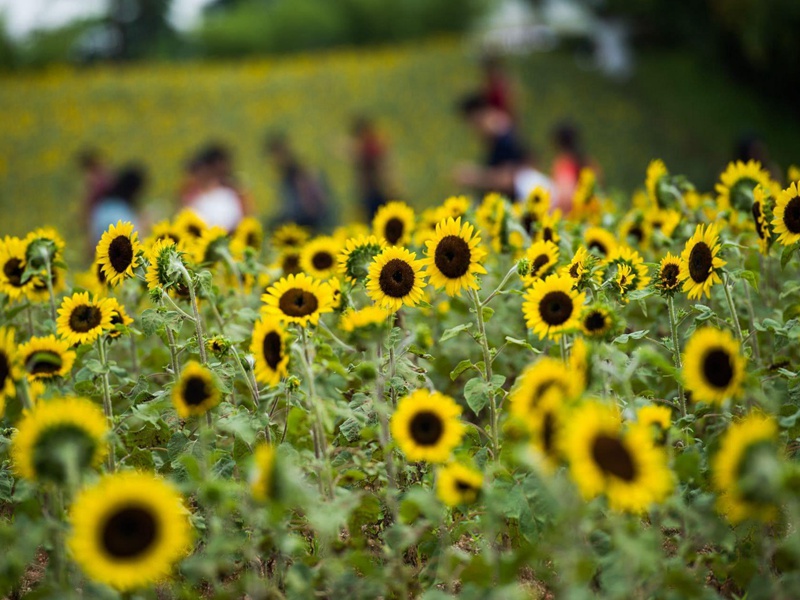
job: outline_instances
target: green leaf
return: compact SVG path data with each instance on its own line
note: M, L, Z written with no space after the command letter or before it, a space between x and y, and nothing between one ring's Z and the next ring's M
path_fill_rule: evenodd
M523 347L535 353L540 354L542 350L535 348L525 340L511 337L506 335L505 340L507 344Z
M796 250L800 247L800 242L796 242L790 246L785 247L782 252L780 262L783 270L791 259Z
M468 405L477 416L488 403L491 391L489 385L481 377L476 377L467 381L464 387L464 396Z
M450 375L451 381L455 381L460 375L466 371L471 368L477 368L470 360L466 359L459 362L457 366L451 371Z
M464 331L466 331L473 327L473 323L466 324L461 324L449 329L445 330L442 334L439 341L443 342L452 338Z
M625 344L630 340L638 340L646 336L649 332L649 330L639 330L641 331L630 332L632 333L623 334L617 337L613 341L613 343L621 344Z

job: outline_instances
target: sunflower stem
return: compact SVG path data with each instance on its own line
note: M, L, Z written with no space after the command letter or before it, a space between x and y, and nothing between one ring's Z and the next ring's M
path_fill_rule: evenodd
M49 297L51 319L55 322L57 317L54 291L52 283L52 270L49 253L42 247L41 252L45 265L46 273L46 281Z
M499 457L498 416L496 399L493 387L491 381L493 377L492 366L492 359L487 337L485 323L483 315L483 307L485 303L482 304L477 290L470 290L473 301L477 321L479 342L482 349L484 361L484 371L482 374L489 390L490 425L492 453L495 460Z
M111 399L110 388L107 363L103 337L102 336L97 339L97 346L99 357L102 367L103 404L105 415L109 423L109 428L113 431L114 427L113 418L113 407ZM107 460L107 469L112 474L115 470L115 450L113 441L109 443L109 450Z
M170 353L171 368L174 376L177 380L178 374L178 366L176 346L174 335L169 325L165 325L165 329L168 341L168 345Z
M745 291L745 295L749 318L752 341L752 346L755 357L759 364L761 361L761 356L760 347L758 339L758 332L755 325L756 319L749 285L746 281L744 285Z
M25 313L26 311L29 333L29 337L34 337L34 327L32 315L32 306L30 302L28 302Z
M168 293L162 291L162 299L166 299L175 311L179 313L181 317L191 322L195 320L193 316L187 313L176 304L174 300L170 297Z
M559 339L560 347L560 351L563 364L567 364L568 359L567 344L566 335L562 334Z
M179 268L189 292L192 309L193 313L200 360L202 365L207 365L207 358L204 340L203 327L198 306L192 278L182 263L179 263Z
M29 389L27 375L24 375L21 379L21 383L20 387L21 393L21 403L24 410L31 410L33 406L30 397L30 391Z
M677 327L677 322L674 304L674 298L669 294L667 297L668 310L673 349L673 357L675 366L678 371L677 379L678 383L679 401L679 407L682 418L686 416L687 412L685 393L682 385L680 379L682 368Z
M517 270L517 266L515 263L509 270L496 288L481 304L482 307L488 305L491 300L503 290L508 281L513 275Z
M336 336L330 328L322 321L320 321L319 324L324 331L331 337L331 339L341 346L345 351L353 353L356 352L356 349L346 343Z
M251 380L234 345L231 345L231 349L234 355L234 358L237 365L244 378L256 409L260 408L259 396L257 387L254 387L255 382Z
M743 345L744 339L733 299L730 289L729 283L730 279L728 274L726 272L724 275L723 287L731 316L735 329L736 335L740 345Z
M132 362L131 366L134 376L138 377L139 373L139 368L137 352L137 346L135 336L132 332L129 337L129 348Z
M387 501L395 523L398 517L398 507L396 494L398 489L396 475L396 470L392 448L390 447L391 439L388 421L385 410L386 406L385 399L385 378L380 367L382 356L381 345L379 341L376 350L376 363L378 370L376 381L376 391L374 399L374 408L380 424L379 441L383 451L386 468L389 491Z

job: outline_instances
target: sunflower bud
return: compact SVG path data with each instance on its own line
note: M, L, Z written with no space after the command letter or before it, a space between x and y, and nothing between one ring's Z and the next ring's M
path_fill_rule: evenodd
M520 277L525 277L529 275L531 266L529 258L521 258L517 263L517 272Z

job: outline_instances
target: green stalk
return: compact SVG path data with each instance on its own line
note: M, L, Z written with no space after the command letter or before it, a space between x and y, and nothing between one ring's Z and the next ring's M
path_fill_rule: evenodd
M678 371L678 375L677 379L679 388L679 406L682 418L687 415L687 409L684 389L680 381L682 366L677 328L677 323L673 297L669 294L667 297L668 310L671 334L673 346L673 357L675 366Z
M320 400L317 394L309 348L310 347L306 329L299 325L303 348L300 354L306 375L310 407L314 414L314 430L318 457L321 462L321 470L325 473L324 478L320 475L320 483L323 490L323 495L333 499L333 487L329 470L327 441Z
M729 286L729 277L726 272L723 277L723 287L727 301L732 320L734 325L737 338L740 344L743 344L743 336L735 306Z
M189 292L190 297L190 301L192 308L200 359L204 367L207 363L207 358L204 340L203 328L192 279L185 267L179 261L179 268Z
M52 271L49 254L42 248L41 254L44 260L46 271L46 281L49 297L51 316L52 320L55 321L57 317L54 292L52 284Z
M483 306L481 302L477 290L470 290L476 315L478 330L484 361L484 372L481 374L488 385L489 393L490 424L492 452L495 460L499 457L498 414L496 399L491 382L493 376L491 355L487 337L485 323L482 310Z
M103 368L102 372L103 402L104 412L109 424L110 429L113 431L114 427L113 414L113 408L110 391L110 386L108 374L108 368L104 344L104 339L102 336L97 339L97 347L100 361ZM110 473L115 472L115 449L112 441L109 445L109 450L107 460L107 468Z

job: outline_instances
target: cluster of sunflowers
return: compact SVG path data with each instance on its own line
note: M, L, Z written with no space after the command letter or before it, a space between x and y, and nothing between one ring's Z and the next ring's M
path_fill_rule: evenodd
M349 592L358 597L411 597L426 591L509 598L591 589L619 597L703 597L760 592L789 598L800 590L800 546L794 534L800 515L797 462L799 287L779 279L800 246L800 171L792 170L784 187L756 163L731 163L711 196L654 160L628 211L618 210L589 169L582 172L570 215L550 214L548 192L540 188L518 204L491 193L477 205L460 195L418 214L401 201L381 207L370 226L355 223L321 236L289 223L265 236L258 221L248 217L230 234L187 211L154 227L143 241L130 223L111 225L98 244L93 266L69 279L58 232L45 228L0 243L0 291L4 297L0 338L0 406L3 416L0 538L14 540L0 583L18 595L25 581L60 598L71 589L106 597L112 594L301 597ZM45 556L46 573L30 575L37 551Z

